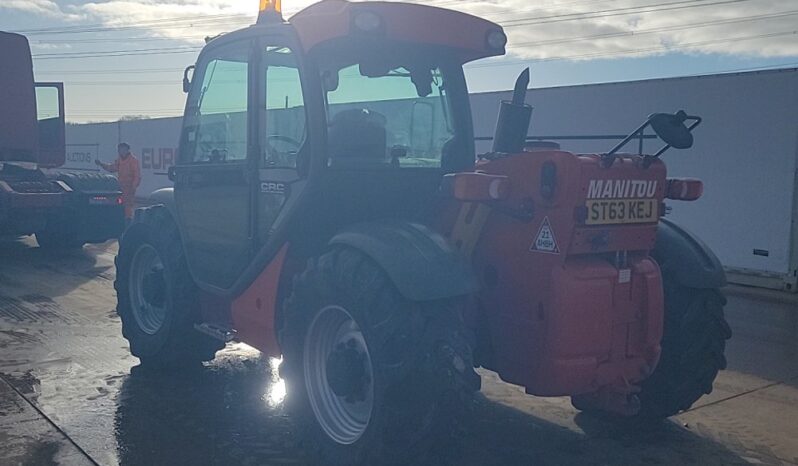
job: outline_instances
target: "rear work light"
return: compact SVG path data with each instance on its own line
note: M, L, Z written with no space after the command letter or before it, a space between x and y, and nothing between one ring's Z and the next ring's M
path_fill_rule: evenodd
M466 202L492 201L504 199L508 197L510 188L509 177L500 175L494 175L478 172L466 172L464 173L449 174L444 177L442 185L442 191L455 199Z
M383 29L382 18L375 13L368 11L365 11L354 14L353 24L356 30L365 33L376 33Z
M665 195L666 198L674 200L678 200L691 201L699 199L703 193L703 183L701 180L693 178L673 178L667 180L667 187Z

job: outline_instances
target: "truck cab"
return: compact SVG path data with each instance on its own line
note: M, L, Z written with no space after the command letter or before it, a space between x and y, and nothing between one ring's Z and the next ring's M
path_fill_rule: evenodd
M0 159L0 235L17 236L35 234L40 245L60 248L81 246L86 242L101 242L119 235L124 223L120 213L120 195L118 186L112 178L96 174L74 174L60 173L57 169L64 164L66 151L65 134L64 89L61 82L35 82L29 44L25 36L0 31Z

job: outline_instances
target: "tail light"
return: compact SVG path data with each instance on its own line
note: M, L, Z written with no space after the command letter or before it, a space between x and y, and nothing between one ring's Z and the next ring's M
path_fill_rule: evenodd
M691 201L699 199L703 193L703 183L701 180L693 178L675 178L667 180L666 199Z

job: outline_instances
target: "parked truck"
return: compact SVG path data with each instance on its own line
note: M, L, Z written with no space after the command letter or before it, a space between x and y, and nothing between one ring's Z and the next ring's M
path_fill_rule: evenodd
M95 173L89 174L62 173L55 169L63 165L65 160L65 125L63 83L54 82L38 83L34 81L31 53L27 38L18 34L0 32L0 135L0 235L7 236L35 235L39 246L53 248L76 248L90 242L102 242L119 236L124 228L124 221L120 188L114 177Z

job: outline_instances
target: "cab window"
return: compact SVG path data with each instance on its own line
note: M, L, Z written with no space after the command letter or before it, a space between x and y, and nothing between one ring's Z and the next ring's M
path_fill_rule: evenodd
M427 65L405 66L365 61L338 67L328 67L322 71L322 81L325 88L328 124L329 166L440 167L445 144L453 138L454 132L450 119L450 107L441 70Z
M265 69L264 91L265 99L264 113L261 118L262 127L260 134L264 135L261 146L261 167L266 168L296 168L298 158L303 148L306 137L306 114L299 69L294 52L287 47L275 46L268 46L265 50L263 62Z
M198 74L195 79L201 79L200 84L189 97L189 103L184 134L186 150L180 155L184 162L195 163L223 163L245 161L247 153L248 49L238 44L232 44L217 50L198 67Z

